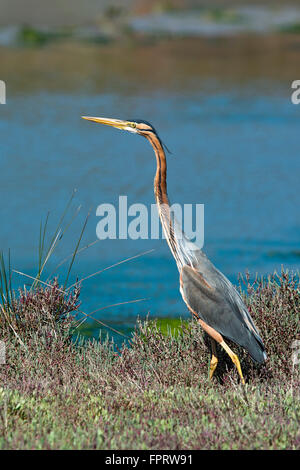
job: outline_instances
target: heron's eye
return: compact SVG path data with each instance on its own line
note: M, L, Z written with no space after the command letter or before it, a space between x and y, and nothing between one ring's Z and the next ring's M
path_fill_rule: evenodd
M136 123L132 122L129 124L131 126L129 127L136 128Z

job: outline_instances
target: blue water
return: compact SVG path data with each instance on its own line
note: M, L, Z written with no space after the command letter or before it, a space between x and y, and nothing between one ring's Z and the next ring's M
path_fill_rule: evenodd
M266 274L281 269L281 265L293 270L298 270L300 260L299 153L299 107L291 104L289 96L273 93L258 93L256 89L222 90L216 88L204 93L199 84L199 90L181 95L166 92L149 94L145 97L120 94L58 94L48 93L10 96L7 105L0 106L1 164L0 184L1 198L0 248L4 250L11 248L14 268L32 275L36 272L40 220L50 211L49 230L54 228L73 190L78 189L72 204L72 210L81 205L81 211L69 229L49 264L48 275L57 263L73 251L86 215L91 209L91 215L82 242L82 246L96 239L96 207L102 203L117 204L119 195L128 195L128 204L139 202L150 206L153 202L154 155L148 143L143 138L80 120L81 114L126 118L142 118L153 122L172 153L168 158L168 191L172 203L205 203L205 251L217 267L236 283L239 272ZM82 252L74 265L70 282L144 251L155 249L151 253L106 271L82 284L82 309L87 312L116 303L143 298L149 299L136 304L111 307L94 315L119 329L134 325L136 316L189 316L179 293L177 270L165 240L104 240ZM28 280L16 274L13 282L19 286ZM64 266L60 271L62 281L65 271Z

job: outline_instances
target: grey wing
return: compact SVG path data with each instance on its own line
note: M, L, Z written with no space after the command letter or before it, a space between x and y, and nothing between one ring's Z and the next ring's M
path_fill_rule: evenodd
M195 249L193 253L193 263L188 265L183 265L180 272L181 276L181 292L185 301L191 310L197 313L202 320L217 331L223 336L244 347L255 361L261 363L265 361L266 357L262 340L246 307L241 297L237 291L227 278L219 271L215 267L201 250Z
M172 225L171 230L172 239L174 239L174 243L171 248L175 258L180 275L181 287L180 289L184 300L192 311L198 314L201 319L208 325L213 328L223 336L244 347L255 361L261 363L265 361L266 357L263 342L253 321L240 295L227 278L211 263L203 252L192 242L187 238L180 225L177 221L173 213L171 212Z

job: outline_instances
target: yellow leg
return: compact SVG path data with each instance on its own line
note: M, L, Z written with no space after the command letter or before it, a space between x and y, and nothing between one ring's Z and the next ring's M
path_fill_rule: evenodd
M212 356L210 364L210 368L209 375L210 380L212 379L214 372L217 366L218 361L216 347L216 343L214 339L210 339L211 343L212 351Z
M240 362L237 355L233 352L225 342L224 339L220 344L224 349L230 357L232 361L235 365L237 369L241 379L242 382L244 386L245 384L240 364Z

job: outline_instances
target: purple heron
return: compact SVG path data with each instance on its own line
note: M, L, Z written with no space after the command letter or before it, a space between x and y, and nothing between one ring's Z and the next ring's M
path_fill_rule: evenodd
M216 343L220 345L230 357L237 369L243 384L245 384L238 356L234 353L225 341L227 339L244 348L250 355L254 362L263 363L266 359L264 344L254 323L240 295L228 279L211 263L202 250L201 250L187 238L172 213L167 193L167 168L166 157L163 144L155 129L149 122L141 120L124 120L96 117L83 116L84 119L141 135L149 141L155 153L157 166L154 182L154 193L162 226L171 251L176 261L180 276L180 292L188 308L196 320L210 337L212 354L209 375L211 379L218 363Z

